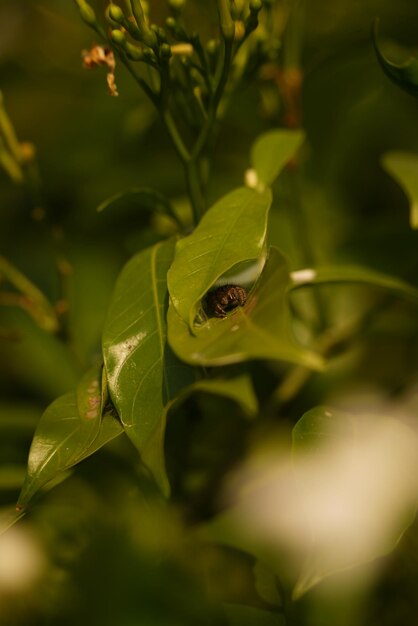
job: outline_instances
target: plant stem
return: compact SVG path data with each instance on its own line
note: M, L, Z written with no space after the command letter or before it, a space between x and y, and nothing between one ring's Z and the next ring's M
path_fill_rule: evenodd
M218 109L224 90L228 77L232 60L233 42L230 40L224 40L223 47L223 52L219 61L215 77L215 85L214 92L209 105L208 112L208 116L196 141L191 155L195 158L199 158L207 143L214 126Z
M184 165L185 167L185 172L189 196L191 200L194 222L196 226L198 224L205 211L205 199L202 190L199 171L199 162L191 157Z
M303 204L301 197L299 181L299 172L296 163L288 172L290 192L291 194L291 210L289 211L295 233L295 237L300 245L303 266L308 267L314 267L316 264L316 255L311 241L309 224L307 220ZM326 312L321 294L317 288L313 292L313 298L318 318L318 325L321 332L327 326L327 317Z

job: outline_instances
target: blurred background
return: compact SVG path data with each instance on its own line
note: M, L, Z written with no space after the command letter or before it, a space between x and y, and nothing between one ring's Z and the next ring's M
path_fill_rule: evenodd
M0 84L4 105L20 141L33 143L37 158L28 184L19 184L0 168L0 256L6 258L61 308L65 324L61 336L45 333L22 309L0 306L0 520L6 528L23 479L28 450L40 414L55 397L74 388L85 369L101 358L100 340L103 322L117 274L131 254L169 233L169 226L127 206L121 212L97 212L97 207L111 195L138 186L154 187L182 207L186 201L182 169L155 112L122 67L116 67L117 99L108 96L104 70L85 71L80 55L97 41L80 19L75 3L68 0L0 0ZM216 509L215 488L224 472L241 457L249 441L268 435L280 416L288 430L307 409L356 395L364 403L391 397L416 415L418 404L418 327L416 311L403 302L389 302L358 341L321 376L312 378L298 397L281 412L250 426L228 401L196 397L175 415L177 430L170 424L167 447L175 484L173 504L162 503L139 469L135 451L121 438L78 467L68 479L46 494L25 518L0 538L0 623L5 626L68 624L134 625L265 624L260 611L272 608L253 586L253 559L239 550L199 542L187 524L204 523ZM381 155L391 149L418 151L418 109L416 101L391 83L378 66L370 39L374 17L380 17L380 37L392 59L405 60L418 51L418 4L412 0L306 0L303 64L303 126L307 134L301 195L306 217L305 227L318 263L361 263L406 279L417 286L417 234L409 228L408 201L400 188L380 166ZM394 554L384 559L377 579L359 572L359 584L331 594L320 590L299 601L293 623L341 626L414 624L418 613L416 586L418 579L418 530L412 527ZM241 183L256 134L282 124L282 106L275 84L257 76L240 86L228 110L218 141L208 193L211 202ZM288 255L292 269L304 267L287 188L278 182L270 222L270 241ZM329 303L328 324L346 322L382 297L361 287L321 289ZM283 370L268 363L253 368L255 387L261 401L272 392ZM206 16L207 0L188 0L194 28L212 37L215 27ZM160 24L168 13L164 0L150 0L153 19ZM271 625L287 623L274 610ZM211 489L198 491L202 473ZM253 613L240 614L239 605L251 605ZM98 12L107 4L98 0L94 5Z

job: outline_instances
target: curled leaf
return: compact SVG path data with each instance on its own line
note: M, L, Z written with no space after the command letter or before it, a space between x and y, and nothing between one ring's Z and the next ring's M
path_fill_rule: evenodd
M418 58L411 58L402 64L396 64L385 57L378 44L378 31L379 21L377 18L374 23L373 34L373 40L375 52L380 65L387 76L395 83L404 90L416 97L418 97Z

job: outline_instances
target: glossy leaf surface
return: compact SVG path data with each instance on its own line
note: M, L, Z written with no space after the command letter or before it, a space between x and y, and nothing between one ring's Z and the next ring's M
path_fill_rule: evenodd
M395 83L404 90L416 97L418 97L418 59L416 58L408 59L404 64L396 64L389 60L381 51L377 41L378 35L378 21L376 19L374 29L374 46L377 58L381 67L387 76Z
M101 428L102 422L101 411L94 407L94 414L83 410L93 396L86 388L86 398L83 398L81 389L85 387L85 378L76 392L71 392L55 400L46 410L40 420L34 436L29 455L27 475L18 502L19 507L25 507L35 493L47 483L91 454L108 441L121 432L121 427L114 424L109 428L110 417L106 422L102 433ZM100 399L99 384L94 390ZM91 378L89 383L91 389L92 380L97 380L97 373L95 378ZM80 405L83 409L80 415Z
M257 173L258 182L267 187L271 186L286 165L296 153L302 144L305 136L302 130L281 129L268 132L260 136L253 145L251 153L251 161L252 167Z
M261 256L265 244L268 214L272 199L269 189L260 194L248 188L239 188L222 198L208 210L199 224L191 235L180 240L177 244L173 263L168 273L168 284L171 300L179 316L192 328L195 317L200 307L201 300L207 292L223 274L244 261L256 260Z
M291 273L292 281L291 289L316 285L338 283L364 284L386 290L396 295L411 301L418 303L418 290L401 279L368 268L357 266L335 266L333 267L327 267L297 271Z
M288 268L285 260L278 250L272 248L263 272L256 286L250 295L245 307L236 309L224 319L211 318L205 323L194 329L194 336L190 332L187 324L179 315L171 304L168 312L169 342L175 353L183 360L195 365L213 366L237 363L252 359L268 359L281 360L304 365L319 370L323 364L321 358L298 344L293 337L287 295L290 279Z
M163 447L166 407L182 389L195 381L195 372L176 358L166 343L166 310L168 298L166 278L173 256L175 244L173 240L158 244L139 253L130 260L122 271L116 285L103 336L103 350L110 394L127 434L139 451L143 460L164 492L168 493L168 483L165 471Z
M418 229L418 154L398 151L385 153L382 162L384 167L398 183L402 188L408 199L410 207L410 224L412 229Z

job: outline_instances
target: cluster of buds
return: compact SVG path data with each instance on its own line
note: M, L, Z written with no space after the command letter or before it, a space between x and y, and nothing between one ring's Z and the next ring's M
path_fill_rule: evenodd
M220 55L222 40L230 42L237 52L249 35L256 30L259 22L258 17L263 6L263 0L216 0L219 18L221 40L210 40L203 45L198 34L187 32L184 26L183 14L186 7L186 0L167 0L171 15L166 19L164 27L150 22L148 4L143 0L127 0L123 8L112 1L105 10L106 27L100 23L92 6L85 0L75 0L82 18L86 24L93 28L104 42L103 46L95 46L88 52L83 53L84 63L88 68L106 64L109 70L108 77L109 88L112 95L118 95L114 83L114 60L109 52L113 49L123 62L142 62L156 69L161 74L161 89L166 85L168 73L173 73L171 58L177 59L183 66L181 72L184 77L184 67L189 76L194 95L203 93L210 100L218 59ZM264 0L268 5L270 0Z

